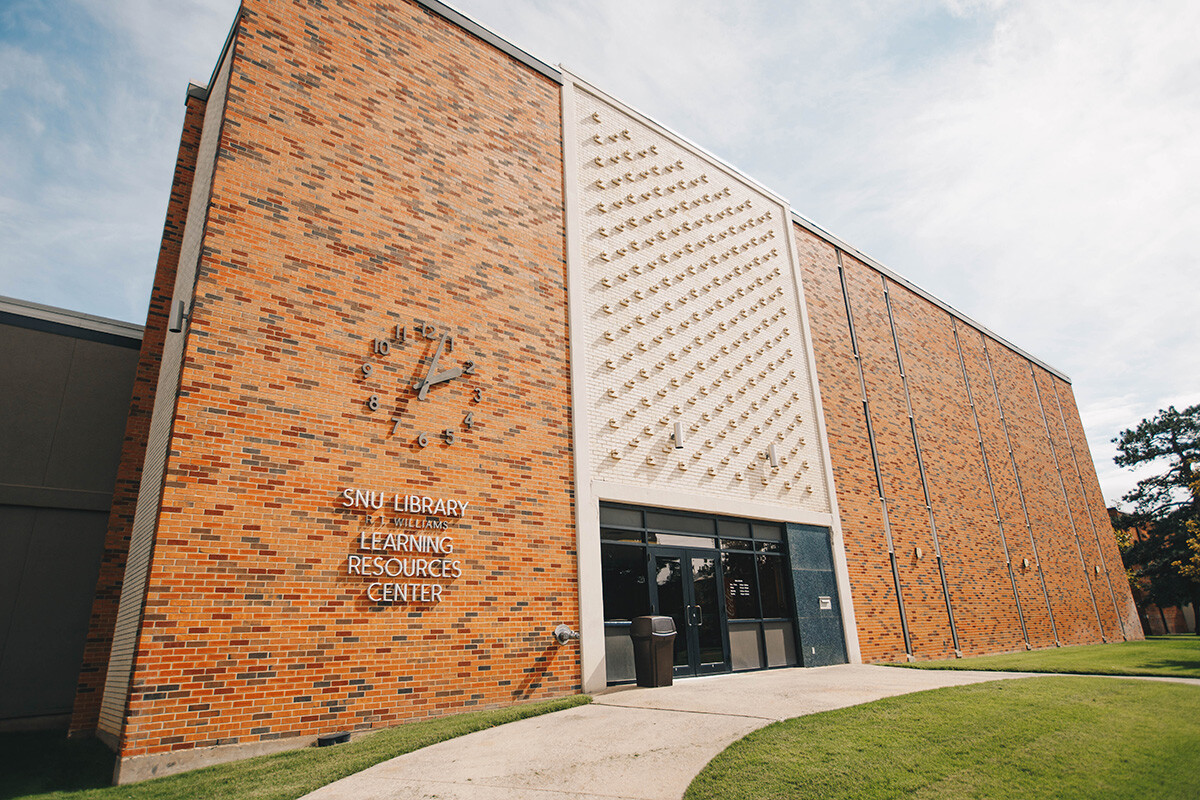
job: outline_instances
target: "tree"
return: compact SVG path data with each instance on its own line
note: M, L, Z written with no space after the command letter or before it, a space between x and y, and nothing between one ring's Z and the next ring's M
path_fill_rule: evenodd
M1122 514L1117 524L1123 529L1137 528L1145 532L1123 550L1124 565L1135 574L1150 600L1161 608L1192 603L1193 611L1200 612L1200 456L1200 408L1200 404L1179 411L1172 406L1141 422L1133 429L1124 430L1113 441L1119 451L1114 463L1123 467L1134 467L1155 462L1166 463L1165 471L1139 481L1137 487L1123 497L1123 502L1132 505L1132 511Z

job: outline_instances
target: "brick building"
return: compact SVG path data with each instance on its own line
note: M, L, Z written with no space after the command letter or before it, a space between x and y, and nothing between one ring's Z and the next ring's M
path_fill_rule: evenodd
M686 140L565 71L547 66L435 1L331 5L245 0L207 88L192 87L75 703L72 731L95 732L119 751L119 781L311 742L314 736L600 688L632 677L629 619L653 611L677 618L677 675L847 662L937 658L1141 637L1068 379L794 213L784 200ZM561 645L551 634L562 623L581 634Z

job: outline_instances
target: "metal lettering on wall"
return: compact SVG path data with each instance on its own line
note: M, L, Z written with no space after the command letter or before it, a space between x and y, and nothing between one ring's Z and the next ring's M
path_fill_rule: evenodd
M440 602L449 583L462 576L462 561L457 558L453 537L447 533L454 518L463 518L470 502L453 498L438 498L421 495L346 488L339 493L342 509L361 509L367 511L357 538L357 552L347 555L346 574L370 579L363 593L370 602L384 604L432 605Z

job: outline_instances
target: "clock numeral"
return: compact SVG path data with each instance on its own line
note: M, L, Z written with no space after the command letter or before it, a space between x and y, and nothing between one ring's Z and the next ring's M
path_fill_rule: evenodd
M455 441L455 434L453 430L449 429L445 429L442 434L447 444L452 445Z
M417 444L422 448L426 447L428 443L428 439L426 434L423 432L418 435L417 440Z
M421 334L425 339L430 340L434 339L436 336L436 330L434 326L429 324L423 324L421 327Z
M463 425L469 430L473 430L474 420L474 416L473 412L468 412L465 416L463 420Z
M374 351L376 354L385 356L389 354L390 350L390 343L385 339L376 338L374 341Z
M406 341L406 327L401 325L395 325L395 340L402 343Z
M378 410L380 404L379 395L371 395L366 402L367 407L370 411L374 411Z
M453 351L454 337L447 335L445 337L446 346L445 344L445 352L449 353Z
M393 436L397 434L400 424L402 420L400 417L392 417L391 420L393 423L393 427L391 433Z
M464 363L463 370L463 374L475 374L475 362L470 360L469 360Z
M373 370L373 366L368 363L364 363L361 367L363 377L368 377L372 374Z
M483 393L483 388L474 388L474 401L478 403L482 401Z

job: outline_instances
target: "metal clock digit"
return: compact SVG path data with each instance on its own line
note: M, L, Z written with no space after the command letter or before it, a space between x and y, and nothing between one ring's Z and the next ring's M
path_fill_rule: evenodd
M363 392L359 400L369 418L383 409L390 424L387 436L402 437L405 430L414 431L411 446L424 449L435 441L446 447L465 441L480 427L479 413L485 390L478 383L477 357L449 364L455 348L455 337L430 323L422 322L411 326L395 325L393 336L382 335L372 339L369 360L360 364L355 371ZM414 374L417 379L412 382L403 376ZM427 346L436 341L431 354ZM396 402L389 406L392 396Z

